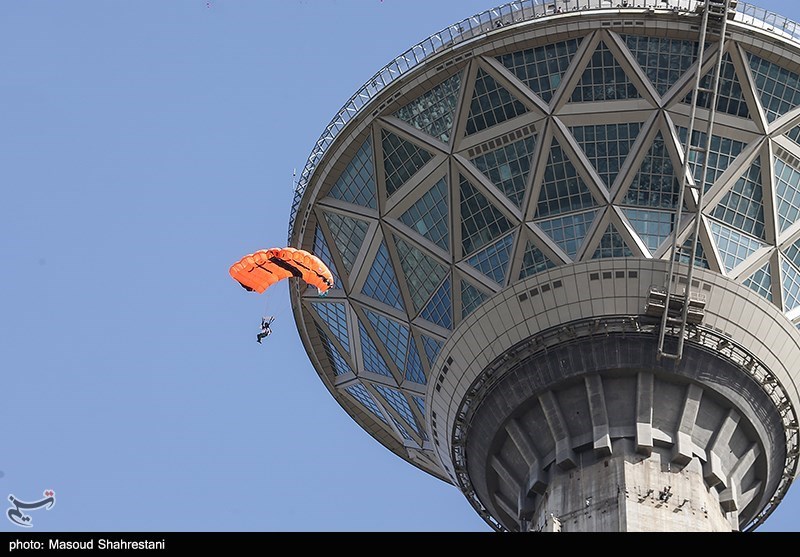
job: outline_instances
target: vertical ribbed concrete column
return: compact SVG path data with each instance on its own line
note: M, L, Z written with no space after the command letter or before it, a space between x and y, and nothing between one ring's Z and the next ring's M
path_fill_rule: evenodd
M679 425L674 438L674 444L672 456L672 461L680 465L685 465L691 460L693 453L692 431L696 420L702 394L702 389L697 385L688 385Z
M611 453L611 440L608 423L608 415L606 407L602 381L599 375L594 375L585 377L585 382L587 393L587 397L590 407L593 432L593 448L600 454L606 455Z
M647 455L651 453L653 446L652 424L653 404L653 374L643 372L638 374L637 385L636 412L636 450L641 453Z
M533 504L535 496L544 494L547 486L546 474L542 469L534 444L527 432L524 431L515 419L511 419L506 425L506 431L509 437L517 448L525 461L529 471L524 481L524 488L520 492L518 504L518 518L528 518L533 512L534 508Z
M554 439L556 443L556 462L559 467L566 470L572 468L576 465L576 461L574 453L571 447L571 442L570 435L557 401L552 392L548 391L541 396L539 400Z
M724 487L728 486L727 477L722 466L719 452L721 447L727 446L731 437L737 426L740 418L734 409L730 409L722 425L716 434L710 448L707 452L707 461L704 467L704 473L706 481L712 486L720 484Z

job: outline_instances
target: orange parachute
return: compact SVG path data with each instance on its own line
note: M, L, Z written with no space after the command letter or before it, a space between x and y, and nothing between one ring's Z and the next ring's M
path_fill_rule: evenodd
M333 279L331 271L319 258L306 251L287 247L262 250L245 256L229 268L230 275L243 287L247 290L262 293L272 285L286 278L292 277L301 278L308 284L317 287L320 296L333 286Z

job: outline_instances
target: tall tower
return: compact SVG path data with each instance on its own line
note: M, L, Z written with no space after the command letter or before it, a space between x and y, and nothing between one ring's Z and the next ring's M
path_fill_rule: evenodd
M454 24L406 51L369 79L334 118L320 138L300 177L290 220L289 245L313 251L332 268L337 286L324 299L296 284L290 296L300 336L325 386L357 423L397 456L458 488L492 528L513 531L718 531L755 529L777 507L798 472L798 415L800 392L800 25L735 0L523 1L509 3Z

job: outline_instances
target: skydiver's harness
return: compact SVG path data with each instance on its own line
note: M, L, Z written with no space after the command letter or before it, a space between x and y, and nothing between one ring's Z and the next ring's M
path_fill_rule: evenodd
M257 341L260 345L263 339L270 335L272 331L270 327L275 318L271 316L268 321L266 317L262 317L261 328L261 332L257 336Z

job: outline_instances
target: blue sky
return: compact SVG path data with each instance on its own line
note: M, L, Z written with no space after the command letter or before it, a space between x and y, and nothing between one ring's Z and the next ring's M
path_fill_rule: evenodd
M363 432L327 393L302 348L292 316L285 282L261 297L244 292L228 275L228 266L246 252L285 244L294 169L301 170L316 139L341 106L372 74L404 50L451 23L496 5L474 0L307 0L303 1L207 0L6 0L0 7L0 248L3 263L0 296L0 424L0 496L32 500L53 488L58 503L51 511L32 511L34 530L86 531L311 530L489 531L459 491L402 461ZM761 530L800 530L800 490L797 485ZM800 5L789 1L761 0L760 5L800 21ZM261 346L253 342L263 313L276 314L273 336ZM0 531L20 531L3 518Z

